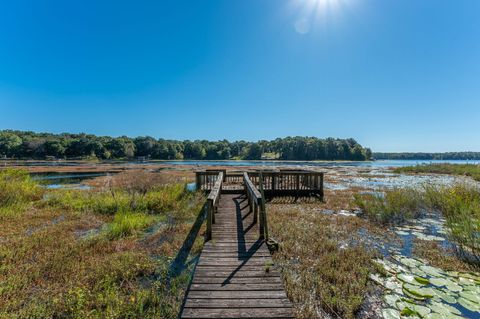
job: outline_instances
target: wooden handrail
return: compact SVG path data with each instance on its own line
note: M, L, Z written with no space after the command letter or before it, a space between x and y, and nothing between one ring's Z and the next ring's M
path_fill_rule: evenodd
M220 172L218 175L214 185L207 198L206 204L207 214L207 221L206 240L210 240L212 237L212 224L215 223L215 215L220 198L224 176L224 172Z
M259 238L268 240L268 231L267 227L266 218L265 199L260 192L255 186L249 177L248 173L244 172L244 182L245 190L249 204L250 209L253 210L254 215L253 216L254 222L257 222L259 219Z

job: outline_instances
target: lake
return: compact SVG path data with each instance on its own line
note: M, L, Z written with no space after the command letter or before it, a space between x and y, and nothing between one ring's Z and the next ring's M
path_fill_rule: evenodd
M186 160L182 160L180 161L163 161L164 164L177 165L190 165L199 166L203 165L212 166L278 166L303 166L324 167L341 166L364 167L376 168L389 167L397 167L412 166L422 164L432 164L430 163L438 164L442 163L463 164L478 164L480 161L456 160L388 160L366 161L352 162L354 161L292 161L270 160L258 160L218 161Z

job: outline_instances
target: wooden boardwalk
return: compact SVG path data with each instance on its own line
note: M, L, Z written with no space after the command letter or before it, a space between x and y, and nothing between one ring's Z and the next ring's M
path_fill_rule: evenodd
M225 194L221 196L215 216L215 222L212 227L212 239L205 244L195 271L193 279L188 291L181 318L294 318L291 304L285 293L280 273L274 266L269 252L263 240L259 239L258 223L254 222L253 213L250 209L246 195L231 195Z

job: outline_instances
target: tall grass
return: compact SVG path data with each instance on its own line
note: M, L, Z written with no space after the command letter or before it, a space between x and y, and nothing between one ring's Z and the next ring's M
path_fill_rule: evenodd
M193 263L186 262L185 270L173 278L168 277L171 272L170 264L181 248L204 201L203 195L186 192L183 184L163 182L161 177L149 176L146 183L137 179L130 184L126 175L122 175L122 183L92 191L60 190L48 190L42 197L43 190L33 184L25 172L15 172L8 174L8 184L17 179L26 187L11 189L2 184L0 195L5 195L3 190L19 191L6 202L9 208L19 202L32 207L21 214L9 215L2 218L0 232L0 318L177 318L192 271ZM189 258L196 258L203 241L199 235ZM152 231L144 231L155 222L163 222L167 227L151 227Z
M397 173L425 173L444 174L448 174L465 176L469 176L478 181L480 181L480 165L476 164L454 164L444 163L442 164L425 164L413 166L401 167L395 169L394 171Z
M384 195L378 194L354 194L354 202L364 213L369 219L383 224L392 223L400 223L408 219L416 217L420 213L421 201L420 193L414 190L405 191L404 189L387 190Z
M3 215L17 213L24 210L26 205L33 201L41 199L43 194L43 190L36 182L31 179L29 173L23 170L13 169L0 170L0 215Z
M355 195L354 204L361 208L368 219L385 224L398 223L419 216L424 209L439 211L445 218L449 238L456 245L457 253L467 259L473 259L476 263L480 263L480 191L477 187L460 184L446 187L426 185L419 189L413 188L390 190L385 191L385 196L363 195Z
M358 228L368 228L368 222L360 219L346 218L338 218L317 213L309 210L304 205L286 205L270 204L268 208L269 214L269 225L272 235L281 242L280 250L273 255L274 260L281 268L287 294L289 298L293 303L296 318L304 319L329 317L354 319L362 304L368 289L368 275L373 269L372 259L375 255L371 250L361 244L353 245L347 244L352 242L361 243Z
M126 212L119 212L115 215L113 220L106 229L106 236L110 239L116 239L136 234L143 230L152 224L155 220L154 216L141 213L133 213L128 211Z

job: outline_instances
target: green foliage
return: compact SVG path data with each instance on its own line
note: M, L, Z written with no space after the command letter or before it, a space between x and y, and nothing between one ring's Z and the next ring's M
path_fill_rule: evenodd
M256 142L237 141L231 142L226 140L216 141L197 140L193 141L181 141L157 139L147 136L143 137L131 138L124 136L116 138L86 134L60 134L38 133L6 130L0 132L0 155L18 158L44 158L48 156L60 158L97 158L101 159L143 157L155 159L187 159L206 160L245 159L256 160L262 158L263 154L278 154L278 159L289 160L367 160L371 158L371 152L369 148L364 148L353 139L336 139L332 138L322 139L311 137L292 137L280 138L270 141L263 140Z
M480 181L480 165L476 164L450 164L447 163L443 164L433 164L412 166L396 168L394 172L401 173L426 173L443 174L447 174L465 176L469 176L478 181Z
M43 191L37 183L31 179L29 173L23 170L11 169L0 170L0 214L13 213L22 210L23 207L32 201L42 199Z

